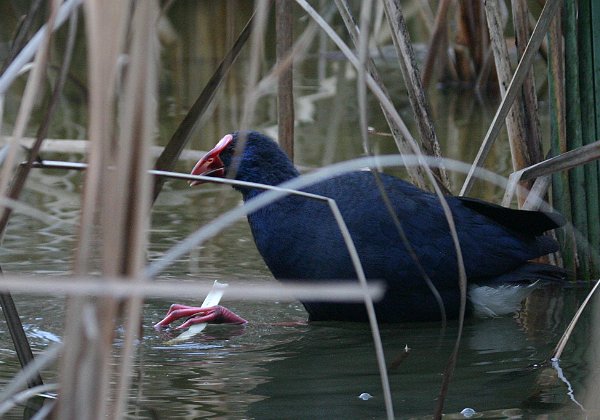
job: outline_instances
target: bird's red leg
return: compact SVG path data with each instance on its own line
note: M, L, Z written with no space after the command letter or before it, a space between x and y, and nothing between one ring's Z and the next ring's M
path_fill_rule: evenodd
M189 317L183 324L175 329L184 329L194 324L203 323L215 323L244 324L248 322L228 309L219 305L210 307L203 308L176 304L172 304L164 319L153 326L158 329L166 326L179 319Z

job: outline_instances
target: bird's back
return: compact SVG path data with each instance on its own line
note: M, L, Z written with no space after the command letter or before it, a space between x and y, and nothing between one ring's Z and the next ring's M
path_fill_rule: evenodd
M455 249L444 212L437 197L397 178L381 174L379 184L371 172L360 171L323 181L305 190L335 199L350 232L367 277L384 281L388 289L385 300L379 305L380 317L391 321L435 318L439 317L439 308L422 275L424 270L447 303L447 310L454 311L458 309L458 268ZM299 197L287 197L249 216L249 220L257 247L274 276L281 280L317 281L322 280L354 281L356 275L336 221L326 203ZM554 251L554 241L541 238L538 232L511 229L510 222L498 223L490 216L454 197L446 197L455 221L468 278L487 281L511 271L529 260ZM342 306L304 303L313 318L346 319L350 316ZM380 187L385 189L390 204L402 230L400 232L381 195Z

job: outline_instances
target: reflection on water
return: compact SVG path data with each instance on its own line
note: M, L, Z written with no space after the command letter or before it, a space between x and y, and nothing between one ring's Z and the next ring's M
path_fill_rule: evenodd
M366 325L341 323L315 323L310 325L282 326L276 323L283 321L302 321L307 318L300 304L293 302L230 302L225 297L224 304L251 321L248 326L211 326L192 341L175 345L167 344L175 332L157 332L150 326L162 317L170 301L152 299L145 304L143 337L138 344L135 378L131 396L130 413L132 418L145 418L155 415L159 418L382 418L385 413L370 333ZM467 406L494 415L520 414L525 416L556 411L578 414L577 407L567 398L567 387L548 366L537 366L547 359L564 328L569 316L580 297L576 290L566 290L540 301L551 309L542 317L524 313L518 319L508 318L469 321L466 325L456 372L449 391L446 413L458 413ZM441 375L454 345L456 325L452 324L443 332L437 324L383 325L382 333L387 360L390 365L410 347L409 355L389 373L398 417L427 416L432 412L441 382ZM193 255L183 258L165 273L165 277L189 278L189 281L273 282L249 237L248 226L242 221L224 232ZM240 199L235 192L223 188L212 191L188 190L186 186L171 185L153 212L153 224L149 257L155 258L199 225L216 216L222 209L237 205ZM30 220L17 215L13 220L1 251L6 271L46 274L68 271L70 254L74 244L75 225L57 223L54 227L32 226ZM62 336L63 298L17 296L16 301L35 352L42 351ZM562 366L578 395L587 381L585 353L590 322L586 317L580 325L565 354ZM6 383L18 369L16 359L3 320L0 364L4 365L0 380ZM56 198L36 204L64 220L72 221L75 214L70 200ZM374 397L366 402L357 397L365 391ZM8 418L21 418L21 411L16 408ZM52 380L54 372L44 372L45 379ZM536 302L534 298L528 305L535 309ZM181 298L182 303L198 304ZM38 193L30 192L32 202Z
M200 418L205 417L240 418L382 418L385 412L370 333L366 325L341 323L316 323L309 325L283 326L276 323L283 321L304 321L307 315L297 302L230 302L225 297L224 304L251 321L248 326L211 326L190 342L173 345L167 344L175 332L157 332L150 326L160 319L171 301L152 299L145 303L143 336L138 345L135 375L129 411L132 418ZM547 365L539 365L547 359L581 296L576 290L566 290L539 301L548 309L542 317L532 315L540 312L535 298L527 304L533 310L518 317L468 321L466 325L456 372L449 391L446 413L458 413L467 406L490 415L529 415L556 412L578 414L577 407L567 396L567 387ZM390 373L395 408L400 418L431 415L440 388L441 376L454 345L456 325L451 323L444 332L438 324L383 325L382 333L387 360L390 365L403 355L407 345L411 352ZM269 283L273 281L253 245L246 222L240 222L170 268L165 277L187 278L191 281L209 281ZM68 272L77 223L56 223L49 227L16 214L0 251L5 271L47 274ZM149 257L154 259L198 226L212 219L225 209L239 204L238 194L226 188L189 189L173 182L154 209ZM64 302L62 298L18 295L15 299L35 353L43 350L61 337ZM589 318L584 318L565 353L562 367L578 396L585 391L588 340ZM77 212L73 201L75 177L71 186L55 190L51 196L30 190L28 200L64 221L76 222ZM0 325L2 343L0 347L1 381L7 382L19 368L3 319ZM6 418L21 418L22 410L16 409ZM374 397L365 401L357 397L365 391ZM45 380L53 380L55 371L44 372ZM45 181L41 177L34 182L41 186ZM182 303L198 304L181 298Z
M144 306L143 336L138 345L134 383L129 410L131 418L383 418L385 410L370 333L366 325L335 323L288 326L275 324L282 321L305 321L306 313L298 302L228 302L226 295L223 303L251 322L246 326L211 326L191 342L174 345L167 344L173 332L157 332L150 326L161 318L171 301L149 299ZM567 396L567 386L548 365L543 365L580 300L582 291L568 290L530 300L527 311L519 317L469 321L465 328L458 365L447 396L446 413L458 413L468 406L491 417L532 416L539 414L581 415L577 406ZM4 272L48 275L69 273L76 239L82 178L80 174L34 171L24 198L26 202L54 217L49 221L39 221L17 214L13 217L0 250L0 262ZM326 62L327 78L319 81L314 58L297 66L296 83L301 120L297 128L297 160L303 167L320 166L362 154L355 100L356 83L343 60ZM174 2L170 17L173 31L169 47L164 49L161 85L160 142L168 138L212 72L234 32L218 40L206 18L223 12L216 2ZM398 418L430 416L441 386L441 377L454 345L457 325L451 324L443 332L438 324L383 325L382 333L387 361L391 366L410 348L408 355L389 374ZM148 258L153 261L195 229L240 203L239 195L227 187L202 186L193 190L178 182L168 182L153 211ZM242 220L163 272L162 278L185 278L189 281L274 282L251 241L248 225ZM491 119L493 106L468 92L432 91L429 99L445 157L471 161ZM192 147L207 150L225 133L238 128L247 56L242 54L209 115L203 122ZM34 350L39 353L61 337L65 298L18 295L15 299ZM596 384L585 384L595 360L588 356L590 321L586 312L560 363L578 398ZM53 137L84 137L85 117L81 116L82 93L69 91L61 110L64 121L54 128ZM0 322L0 383L6 383L19 369L3 318ZM412 125L398 70L391 64L382 72L407 124ZM276 122L273 112L274 97L268 95L254 114L256 128L271 130ZM500 139L492 152L493 169L505 174L509 163L506 142ZM394 153L396 148L388 137L373 137L373 148L380 153ZM386 131L382 117L373 111L370 122L377 130ZM7 98L7 115L11 115L18 100L18 91ZM500 193L494 187L480 186L480 194L493 197ZM22 418L22 409L14 409L7 418ZM457 188L463 176L452 174L452 181ZM43 377L51 382L56 373L49 369ZM365 401L357 397L366 392L374 397ZM179 169L186 171L194 164L186 161ZM85 74L82 65L73 71Z

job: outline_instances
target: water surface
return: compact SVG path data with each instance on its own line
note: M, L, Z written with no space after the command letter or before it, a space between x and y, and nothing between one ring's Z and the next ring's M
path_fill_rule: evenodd
M229 301L225 295L224 304L251 322L246 326L211 326L193 340L175 345L168 343L177 333L155 331L151 325L162 318L171 301L151 298L144 305L142 336L137 346L134 384L130 397L130 418L289 418L381 418L385 416L383 396L368 325L344 323L290 324L307 318L300 302L273 302ZM560 374L547 363L553 348L587 290L568 289L538 292L519 316L466 321L456 371L449 388L445 412L459 419L461 410L470 407L487 418L583 417L576 400L595 410L597 347L592 337L595 308L586 312L564 353ZM28 183L24 201L62 221L48 224L17 214L13 217L0 251L0 263L4 272L11 274L62 275L70 273L76 240L81 194L82 175L73 172L35 171ZM296 162L306 169L360 156L363 152L358 126L355 80L342 59L325 60L326 78L319 78L316 52L296 69L296 95L299 119L296 134ZM208 16L224 19L224 10L214 2L175 2L169 16L175 36L162 51L159 144L164 144L217 65L230 38L211 35ZM437 323L381 326L397 418L430 417L436 404L443 373L455 344L457 325L453 321L444 329ZM246 222L241 220L163 272L159 279L176 278L199 283L219 281L235 284L275 282L256 251ZM241 203L239 195L228 187L211 186L189 189L184 183L169 181L152 212L148 258L153 261L200 226ZM432 113L445 156L471 162L492 117L497 98L480 98L467 90L431 90ZM202 122L191 147L207 150L225 133L237 129L249 54L243 53L218 97L215 106ZM39 353L62 337L65 298L18 295L14 296L35 353ZM85 138L84 92L70 85L51 138ZM0 322L0 385L9 381L19 368L3 318ZM382 70L401 112L412 129L411 114L397 69L392 63ZM272 133L276 123L272 94L260 100L252 127ZM489 160L491 169L506 175L510 162L506 140L501 136ZM390 137L372 137L372 148L379 153L394 153L395 147ZM480 184L475 194L497 201L502 192L496 187ZM15 86L7 100L7 120L14 114L22 86ZM370 124L381 132L387 129L373 102ZM46 383L55 379L54 368L43 373ZM23 410L17 407L6 418L22 418ZM188 172L195 162L181 162L178 169ZM79 160L81 156L48 155L44 157ZM450 175L457 191L463 175ZM234 20L240 25L247 10L241 10ZM182 296L179 303L200 304ZM73 71L86 74L82 62ZM266 51L267 64L272 64L272 52ZM365 393L373 397L365 400L358 397Z

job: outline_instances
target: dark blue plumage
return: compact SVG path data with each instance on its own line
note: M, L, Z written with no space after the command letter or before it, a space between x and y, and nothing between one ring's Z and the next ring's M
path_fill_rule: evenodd
M367 171L359 171L325 180L304 190L335 199L348 226L368 279L383 280L387 287L385 298L376 304L378 319L384 322L392 322L440 319L439 306L423 278L415 261L411 258L383 201L374 175ZM528 263L528 260L556 251L556 242L541 233L563 223L557 214L512 210L477 200L446 197L455 220L469 282L481 285L528 282L561 278L563 274L561 270L552 266ZM356 274L336 223L327 204L295 196L289 196L249 215L248 219L257 247L276 279L316 282L321 280L356 281ZM458 270L455 251L447 222L437 197L395 177L378 174L409 242L423 267L442 297L448 317L457 317L459 304ZM193 173L234 177L239 180L276 185L298 176L298 171L274 141L257 132L244 132L227 136L195 166ZM339 304L327 302L325 297L323 302L303 302L312 320L346 320L361 321L367 318L361 304ZM234 187L240 190L245 201L259 194L262 190Z

